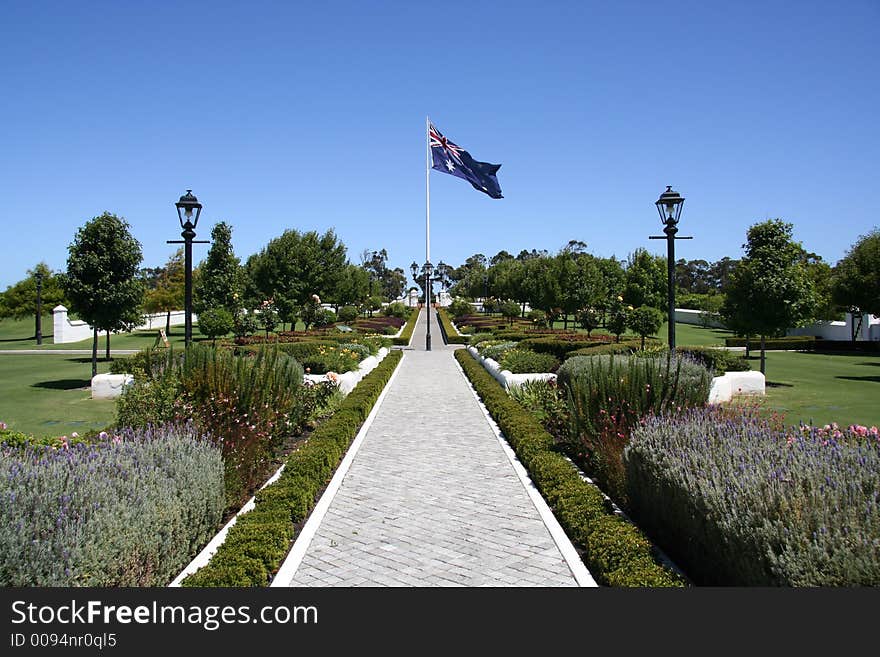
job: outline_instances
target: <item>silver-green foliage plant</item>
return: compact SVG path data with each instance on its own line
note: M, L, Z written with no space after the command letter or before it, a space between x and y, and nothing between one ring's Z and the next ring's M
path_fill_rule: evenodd
M194 432L192 426L167 426L160 429L125 431L121 435L92 444L81 443L60 449L44 446L0 447L0 498L4 507L0 519L0 586L166 586L216 531L224 508L223 465L219 449Z
M712 408L692 411L678 417L654 417L635 429L624 455L631 507L638 521L698 583L713 585L818 586L880 586L880 443L876 434L860 435L851 429L843 431L806 427L784 430L749 414L732 417Z

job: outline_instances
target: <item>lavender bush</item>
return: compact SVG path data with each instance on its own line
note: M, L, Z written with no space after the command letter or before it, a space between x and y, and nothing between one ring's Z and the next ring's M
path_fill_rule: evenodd
M859 426L842 431L835 427L782 430L753 415L734 416L719 409L701 409L676 417L652 417L635 429L624 454L631 510L639 522L697 582L712 585L851 586L880 584L880 442L876 433Z
M192 427L168 426L164 428L133 431L93 444L75 444L59 449L44 446L0 447L0 586L166 586L216 531L224 506L223 464L220 450L193 432Z

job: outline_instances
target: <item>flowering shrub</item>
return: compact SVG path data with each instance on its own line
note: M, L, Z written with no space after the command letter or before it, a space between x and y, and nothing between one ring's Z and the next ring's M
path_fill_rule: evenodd
M0 586L165 586L215 532L224 507L223 466L219 450L197 434L192 426L168 426L144 431L123 431L121 435L92 444L75 444L59 448L29 445L19 448L0 446L0 497L4 509L0 521Z
M685 357L668 353L664 357L642 358L608 355L571 357L559 368L558 381L565 390L571 418L571 427L568 438L571 447L610 495L622 505L626 505L626 490L622 454L632 428L643 416L707 404L712 377L706 368Z
M344 345L325 346L321 345L313 352L301 358L300 362L306 372L313 374L324 374L329 372L344 373L355 369L362 358L360 349L354 349Z
M509 351L515 348L518 343L513 341L487 340L476 345L478 352L485 358L489 358L498 361Z
M845 429L832 425L781 430L752 412L734 416L730 411L711 408L690 411L677 417L650 417L634 430L625 457L631 507L641 525L650 531L695 580L702 584L783 586L880 585L880 441L877 428L853 425Z

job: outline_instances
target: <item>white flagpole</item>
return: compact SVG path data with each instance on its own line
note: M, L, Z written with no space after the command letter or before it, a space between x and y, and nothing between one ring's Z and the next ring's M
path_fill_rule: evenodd
M429 117L426 117L426 262L430 262L430 175L431 161L430 138L430 122Z

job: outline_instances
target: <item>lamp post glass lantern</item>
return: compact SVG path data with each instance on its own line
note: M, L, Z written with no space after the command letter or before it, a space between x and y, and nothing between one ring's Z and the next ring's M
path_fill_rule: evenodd
M175 204L180 222L182 242L177 240L169 240L168 243L184 243L185 249L185 347L189 347L192 341L192 243L207 243L207 241L194 241L195 232L202 209L202 205L188 188L186 195L181 196Z
M431 276L435 267L428 260L422 267L422 273L424 278L425 301L427 317L426 346L426 351L431 351L431 294L432 280ZM414 281L418 284L419 280L419 269L415 260L410 266Z
M668 314L667 318L668 328L668 341L670 350L675 350L675 266L674 243L676 239L693 239L689 237L676 236L678 230L677 226L680 219L683 203L685 199L672 189L670 185L666 189L655 203L661 220L664 225L664 236L651 236L650 239L667 239L667 281L668 287L667 294Z

